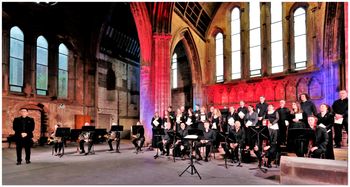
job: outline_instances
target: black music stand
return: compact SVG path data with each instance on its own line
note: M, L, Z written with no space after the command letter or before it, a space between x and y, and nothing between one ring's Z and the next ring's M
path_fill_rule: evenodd
M133 125L132 128L132 135L136 135L141 131L139 130L143 129L145 128L141 125ZM136 152L134 153L138 154L139 150L140 149L136 149Z
M70 140L72 141L76 141L81 133L82 133L82 130L80 129L71 129L70 136Z
M152 129L154 136L162 137L160 136L165 135L164 129ZM154 155L154 159L157 159L159 157L158 150L159 150L158 143L160 142L157 142L156 146L157 152L155 156Z
M99 129L101 128L97 128L95 129L94 138L94 142L96 143L100 143L105 141L104 137L107 133L107 129L103 128Z
M261 141L265 139L265 140L269 140L269 133L268 128L267 126L263 126L259 125L260 126L249 126L249 130L251 135L251 138L256 137L257 139L257 143L259 148L261 146L259 145L263 143ZM249 170L259 169L263 172L266 173L267 171L267 169L260 166L256 168L250 168ZM263 147L261 147L262 149L263 149Z
M69 137L70 135L70 128L66 127L60 127L62 128L57 128L55 133L55 137L61 137L62 144L63 144L65 137ZM64 145L62 145L62 154L58 157L62 157L64 154Z
M193 163L193 157L192 153L193 149L193 145L194 141L201 139L202 136L203 138L203 131L199 129L189 129L188 131L188 135L196 135L196 138L189 138L189 136L186 136L185 139L187 139L190 143L190 165L186 167L186 168L179 176L181 177L183 173L187 171L190 167L191 168L191 172L188 172L192 175L194 174L194 170L195 171L201 180L201 177L199 173L195 167Z
M288 139L291 138L292 140L300 142L300 144L299 145L295 145L293 141L294 147L297 146L301 149L301 155L304 157L308 147L309 140L315 140L315 132L313 129L309 128L292 128L288 130Z
M96 127L94 126L82 126L82 131L95 131Z
M114 125L112 126L111 127L111 131L115 131L120 132L118 131L123 131L123 126L119 125Z
M227 150L230 150L228 149L230 141L233 142L233 140L232 139L227 136L229 136L229 132L223 133L225 132L218 132L219 135L224 138L224 140ZM230 164L227 164L227 157L228 153L225 153L224 157L225 163L224 165L227 170L228 167L226 166L234 166ZM221 166L221 164L218 165Z

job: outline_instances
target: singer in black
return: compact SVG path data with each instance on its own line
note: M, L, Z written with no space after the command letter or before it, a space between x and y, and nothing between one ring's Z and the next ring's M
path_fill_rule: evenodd
M302 93L299 98L300 102L300 104L302 111L306 113L307 116L313 116L311 115L316 116L317 114L317 110L315 105L310 99L308 95L309 94L303 93Z
M289 109L285 107L285 100L280 100L280 107L276 110L279 116L278 124L280 136L280 141L282 145L286 144L286 135L287 127L289 124L289 119L290 111Z
M245 124L245 118L244 118L247 113L248 113L248 109L245 105L245 103L242 99L240 102L240 106L237 109L237 113L236 111L238 118L239 116L239 120L242 126L243 125Z
M169 156L170 148L173 142L173 136L172 136L174 132L173 128L172 130L171 128L171 124L167 123L167 125L164 130L164 134L166 134L162 136L162 140L158 142L158 148L159 148L161 152L162 150L162 155L166 154L166 156ZM165 146L165 151L164 149Z
M209 129L209 121L205 121L204 124L205 131L204 129L203 134L203 135L202 139L198 142L196 142L195 147L196 154L198 155L198 159L196 160L202 160L202 157L201 157L199 148L204 146L206 147L205 162L208 162L208 157L212 146L214 141L216 138L213 130Z
M334 116L330 111L330 107L324 103L320 105L320 113L317 114L317 126L319 126L325 128L326 128L328 135L328 141L326 150L325 154L325 158L334 160L335 159L333 147L333 133L332 128L333 126Z
M328 140L328 136L326 128L323 127L319 125L320 126L316 126L316 121L315 117L311 117L313 116L309 117L308 118L308 122L310 126L315 132L316 139L313 142L312 140L312 145L310 145L309 154L312 158L321 158L321 155L326 152Z
M160 117L158 112L155 112L155 114L151 121L152 129L153 133L152 134L152 147L155 148L156 148L158 143L161 139L159 136L155 136L154 134L154 130L157 129L161 129L163 125L163 122L161 117Z
M134 139L133 138L132 142L135 147L136 151L142 151L141 149L143 146L145 140L144 133L144 129L143 127L139 129L138 128L138 132L137 130L135 134L137 135L132 135ZM137 125L138 126L142 126L142 123L141 122L137 122L136 126ZM138 141L140 141L140 145L137 144Z
M25 159L27 164L31 163L30 160L31 149L32 143L33 133L35 126L35 124L34 119L28 116L28 109L26 108L21 108L20 111L21 116L14 119L13 124L13 129L15 132L16 147L17 161L16 165L20 165L22 160L22 149L24 146L25 150Z
M339 93L339 99L334 102L332 106L333 111L335 114L335 118L337 121L341 119L343 119L343 120L340 125L339 122L334 124L334 129L335 133L334 137L335 145L336 148L340 148L341 147L342 135L342 130L343 126L344 126L347 133L348 133L348 100L347 91L345 90L341 90Z
M265 117L267 111L268 105L265 101L265 97L263 96L260 97L260 101L257 105L256 103L256 110L258 114L258 124L256 124L261 126L262 124L262 122Z

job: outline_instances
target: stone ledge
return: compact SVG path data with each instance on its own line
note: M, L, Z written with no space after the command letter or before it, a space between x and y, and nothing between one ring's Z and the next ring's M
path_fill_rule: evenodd
M297 157L293 157L281 156L281 163L280 184L325 184L348 185L348 168L347 161L330 160L322 159L305 158Z

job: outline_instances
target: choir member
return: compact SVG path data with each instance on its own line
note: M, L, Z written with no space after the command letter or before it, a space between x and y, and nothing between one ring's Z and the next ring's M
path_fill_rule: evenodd
M179 128L178 133L180 137L181 138L177 140L174 147L175 147L175 151L174 152L178 151L180 152L180 156L183 160L184 158L184 156L187 155L188 149L189 151L189 143L184 137L188 135L188 127L187 129L185 123L181 123L180 126L180 130Z
M194 122L197 123L200 121L200 112L201 114L200 109L200 107L197 103L195 106L195 109L193 113L194 113L196 121Z
M152 128L153 132L152 135L152 147L156 148L159 141L161 141L161 137L159 136L155 136L154 131L154 130L164 128L162 127L163 123L163 122L158 112L155 112L154 116L151 121Z
M187 116L187 114L184 106L182 106L181 105L180 110L182 114L182 116Z
M325 104L321 104L319 110L320 108L320 114L319 112L316 116L317 118L317 125L321 127L326 128L328 135L328 139L327 148L325 154L325 158L328 159L335 159L334 155L333 144L333 131L332 131L334 116L330 111L330 107Z
M310 153L310 156L313 158L321 158L321 155L326 152L328 140L328 136L326 128L319 125L317 127L315 117L311 116L307 118L309 119L308 120L309 125L315 132L315 139L310 146L311 148L309 149Z
M258 115L254 110L252 105L249 105L248 107L248 111L245 117L245 121L244 125L245 123L244 127L248 128L250 126L256 126L258 121Z
M217 108L215 108L213 112L213 114L211 119L212 125L211 123L211 128L214 132L214 134L216 138L214 142L215 149L218 149L221 137L221 136L218 135L219 132L223 132L222 127L222 118L220 110Z
M214 131L209 128L209 121L205 121L204 123L204 127L205 129L203 132L203 136L201 140L195 143L195 149L196 153L198 156L197 160L202 160L202 159L199 148L204 146L206 147L205 160L203 161L208 162L208 158L213 142L215 139Z
M301 110L301 108L299 104L295 102L293 102L292 105L292 110L290 111L289 120L290 125L289 128L309 128L307 121L307 114Z
M275 111L273 105L270 104L268 107L268 110L265 118L269 120L268 121L269 125L268 124L270 138L268 142L269 144L268 146L263 149L267 150L267 155L268 161L266 166L270 168L271 167L271 163L276 157L276 152L277 154L280 150L279 135L279 128L278 124L279 116L277 111Z
M187 116L185 116L185 123L188 129L189 128L197 128L197 123L195 123L196 119L196 118L193 112L192 108L189 108L187 114Z
M203 105L200 109L200 113L199 118L200 119L198 123L198 129L203 130L204 130L204 122L208 120L209 120L206 113L206 109Z
M210 108L210 110L207 114L207 117L210 123L212 123L212 122L211 119L212 121L212 116L214 112L214 108L215 109L212 105Z
M238 152L240 147L240 155L241 153L245 147L245 136L246 136L244 128L241 128L241 124L239 120L238 120L234 122L234 127L231 126L229 134L229 136L233 141L233 143L230 143L230 148L234 149L233 150L232 153L233 153L231 158L232 158L233 161L236 162L236 159L239 163L241 162Z
M229 120L231 120L235 121L239 120L238 114L235 111L235 109L232 105L230 108L229 106L229 111L226 117L226 121L228 124ZM228 132L229 125L227 124L223 124L223 130L224 132Z
M164 134L166 134L162 136L162 140L158 142L158 146L159 148L162 153L162 155L166 154L166 156L170 156L169 155L170 148L173 142L173 135L174 131L175 130L171 129L171 125L168 122L167 125L164 129ZM165 151L164 149L165 146Z
M162 122L163 122L162 126L164 127L168 124L166 123L170 123L171 125L172 130L174 127L173 120L172 120L170 115L167 109L165 112L164 110L164 116Z
M177 109L175 120L175 128L178 129L180 128L180 124L183 123L187 122L185 121L184 112L181 111L181 109Z
M336 148L340 148L341 147L342 135L342 130L343 126L344 126L347 133L348 133L348 100L347 91L345 90L341 90L339 93L339 99L334 102L332 106L333 111L335 114L335 122L334 126L335 136L334 135L335 146Z
M299 99L302 111L308 116L316 116L317 112L317 110L315 104L310 100L308 99L310 99L308 95L309 94L303 93L299 96Z
M262 122L265 117L267 110L268 105L265 101L265 97L263 96L260 97L260 101L257 105L256 103L256 110L258 114L258 125L262 125Z
M286 103L285 100L280 100L280 106L276 111L278 112L279 116L278 124L279 128L280 136L280 141L283 146L286 142L286 136L287 126L289 125L289 121L290 110L287 108L285 106Z
M169 118L170 118L172 125L174 125L175 117L175 113L172 109L172 106L169 106L167 109Z
M245 107L245 103L242 99L240 102L240 106L238 108L236 114L237 112L238 119L241 123L242 126L245 122L244 116L245 118L245 116L248 112L248 110L246 106Z

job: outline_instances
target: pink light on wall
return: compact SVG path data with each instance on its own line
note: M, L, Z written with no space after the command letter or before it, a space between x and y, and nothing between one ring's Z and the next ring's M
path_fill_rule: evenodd
M346 71L345 71L346 73L345 78L346 80L345 89L349 90L348 89L348 2L344 2L344 10L345 16L344 14L345 20L345 25L344 23L345 31L345 67Z

